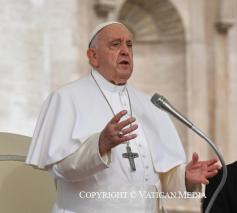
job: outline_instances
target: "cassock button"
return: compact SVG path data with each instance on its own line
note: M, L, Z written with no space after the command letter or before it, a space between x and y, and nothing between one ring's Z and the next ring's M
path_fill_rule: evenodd
M148 178L145 178L145 181L148 181Z
M145 156L147 155L142 155L143 158L147 157Z
M147 166L145 166L146 169L150 169L149 168L148 164Z
M140 144L137 146L142 147L142 145Z

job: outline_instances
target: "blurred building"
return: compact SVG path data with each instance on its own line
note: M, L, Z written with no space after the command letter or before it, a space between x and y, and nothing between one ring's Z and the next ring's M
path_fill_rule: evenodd
M237 148L237 26L237 0L96 0L23 0L19 1L11 0L0 0L0 131L12 132L31 136L42 102L51 91L67 83L76 79L90 71L86 56L89 34L96 25L104 21L115 20L123 22L134 34L134 56L135 66L131 84L152 95L155 92L163 94L172 104L212 138L224 155L227 163L237 160L235 152ZM213 156L211 149L197 136L181 124L175 121L189 159L195 150L203 160ZM180 205L180 210L187 208L192 209L184 205ZM193 211L198 209L197 205L193 206Z

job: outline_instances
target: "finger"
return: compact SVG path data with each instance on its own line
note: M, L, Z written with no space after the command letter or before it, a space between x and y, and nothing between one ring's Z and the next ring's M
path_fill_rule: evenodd
M208 179L204 177L200 177L199 179L195 181L197 185L198 184L208 184L209 182L209 180Z
M219 167L221 167L217 164L213 164L215 165L208 166L208 171L210 172L214 170L219 170Z
M123 121L119 122L116 126L117 129L120 130L121 130L128 125L131 125L134 121L135 123L136 119L132 117L130 118L129 118Z
M218 172L218 170L213 170L215 171L209 172L207 173L206 178L210 178L215 176Z
M206 185L210 183L209 182L208 179L204 178L201 183Z
M117 140L118 144L132 140L136 138L137 136L137 134L130 134L132 135L128 135L121 137L123 138L120 138Z
M218 162L219 160L216 158L212 158L214 159L211 159L207 161L207 165L209 166Z
M120 137L121 138L123 136L123 132L121 131L112 131L110 135L112 137Z
M110 123L118 123L123 116L127 114L127 110L123 110L121 111L114 116L111 120Z
M199 158L198 154L195 152L194 152L192 156L192 159L193 163L197 163Z
M202 166L203 165L199 162L196 163L190 166L190 169L200 169Z
M128 134L132 132L138 128L138 126L139 125L135 124L133 125L128 128L121 130L123 134L124 135Z

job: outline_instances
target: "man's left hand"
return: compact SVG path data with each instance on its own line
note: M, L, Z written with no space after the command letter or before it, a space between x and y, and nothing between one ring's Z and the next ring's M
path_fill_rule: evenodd
M207 184L209 183L208 179L216 175L221 167L218 163L218 159L216 158L210 159L212 160L202 161L198 161L199 157L197 153L193 153L192 160L187 164L186 169L185 175L186 181L186 186L187 186L191 187L192 185L199 184Z

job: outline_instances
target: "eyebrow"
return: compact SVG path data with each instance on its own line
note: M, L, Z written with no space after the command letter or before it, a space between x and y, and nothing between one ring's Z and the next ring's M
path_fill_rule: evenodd
M108 42L110 43L118 41L122 42L120 41L124 40L120 38L116 38ZM132 39L128 39L128 40L125 41L127 42L132 42Z

